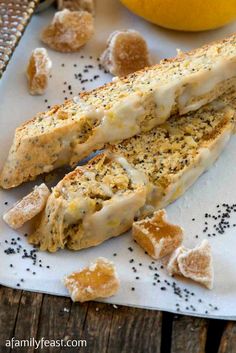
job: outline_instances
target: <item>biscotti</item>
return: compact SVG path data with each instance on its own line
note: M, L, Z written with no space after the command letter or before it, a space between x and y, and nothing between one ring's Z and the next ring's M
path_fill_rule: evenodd
M139 215L139 211L145 204L148 191L148 178L141 172L137 171L130 166L129 169L118 161L103 154L93 158L86 166L76 168L75 170L64 177L52 191L42 216L40 224L35 233L29 236L28 240L32 243L39 246L41 250L48 250L52 252L65 247L76 250L98 245L111 237L119 235L126 231L131 227L133 222Z
M34 244L40 246L41 250L55 251L60 248L66 247L76 250L96 245L129 229L133 221L164 207L182 195L217 158L229 140L235 125L234 115L236 111L219 101L214 102L196 112L181 116L175 116L171 118L164 124L150 131L131 138L119 144L107 146L106 152L90 161L87 166L77 168L74 172L67 175L54 189L48 201L39 226L33 235L28 238Z
M155 209L165 208L169 204L181 196L197 179L201 174L211 166L218 157L229 140L235 128L235 110L219 101L215 101L193 113L185 115L181 117L172 117L164 124L146 133L138 135L113 146L109 146L109 150L113 153L121 156L134 168L145 173L154 187L149 195L146 206Z
M18 185L25 181L33 179L38 175L52 170L60 166L68 164L73 166L84 157L88 155L93 151L103 147L105 143L111 143L129 138L142 132L149 131L154 127L165 122L170 116L176 113L182 114L199 109L203 105L215 99L236 84L236 34L225 39L187 53L181 53L174 59L164 60L158 65L145 69L113 82L90 92L82 94L76 99L68 101L59 106L55 106L47 112L39 114L34 118L21 126L16 130L14 140L0 178L0 185L4 188L10 188Z

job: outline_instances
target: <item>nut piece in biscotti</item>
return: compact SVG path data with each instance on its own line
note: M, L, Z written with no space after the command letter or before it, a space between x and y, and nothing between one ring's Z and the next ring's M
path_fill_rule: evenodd
M213 282L214 274L211 247L207 240L203 240L201 244L193 249L189 249L182 247L178 248L174 254L171 257L167 266L168 274L178 274L190 279L203 285L209 289L213 289Z
M63 52L73 52L78 51L81 47L87 43L92 36L94 32L93 16L86 11L72 11L66 9L57 12L54 17L52 23L48 27L44 29L41 35L41 40L45 43L51 48L58 51Z
M95 13L95 0L57 0L57 2L58 10L69 9L67 10L74 11L86 11L92 14L93 16Z
M48 198L50 194L48 187L43 183L40 185L35 187L33 191L18 202L6 213L4 214L3 219L12 229L17 229L24 225L28 221L30 220L38 214L43 210L46 204Z
M106 49L101 56L100 60L105 69L114 75L119 76L125 76L129 74L142 69L150 65L150 61L149 56L147 45L145 41L141 35L137 31L131 30L124 31L116 31L112 33L108 39L107 45Z
M100 257L93 263L89 267L85 268L79 272L75 272L71 274L64 279L64 283L70 294L72 300L75 302L77 301L82 302L93 300L99 298L105 298L109 297L113 295L118 291L120 283L118 278L114 264L108 260L104 258Z
M132 231L133 237L136 241L149 255L155 259L161 258L173 252L182 243L183 237L183 229L177 225L174 225L168 222L166 212L165 210L160 210L155 212L152 218L147 218L143 220L133 223Z
M49 75L52 67L52 62L49 57L46 49L44 48L37 48L33 50L28 64L26 73L28 81L28 85L30 94L35 95L42 95L47 87Z

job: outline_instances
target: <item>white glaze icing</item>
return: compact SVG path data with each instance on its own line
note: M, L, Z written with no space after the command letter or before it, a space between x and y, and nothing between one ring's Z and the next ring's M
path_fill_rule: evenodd
M94 150L101 148L107 143L115 142L129 138L137 134L141 131L141 123L145 118L145 106L149 100L155 103L156 107L152 120L149 119L143 128L148 130L166 121L170 116L175 106L181 115L198 109L215 98L212 94L217 85L222 83L231 78L236 78L236 58L230 59L225 58L216 60L215 64L211 66L211 69L205 68L191 74L184 75L177 79L167 83L162 82L151 84L152 93L145 98L135 93L130 94L129 96L119 101L109 110L105 111L102 109L96 110L90 105L84 102L85 110L85 114L100 120L101 122L93 131L91 135L86 142L79 144L75 147L76 156L72 157L71 164L76 163L79 159L84 157ZM79 103L84 104L81 98Z
M83 222L84 233L86 234L86 243L91 242L91 238L93 239L92 243L98 244L102 242L111 237L116 236L121 234L127 230L131 227L134 220L136 214L141 207L145 204L146 198L146 187L140 187L139 189L126 195L115 195L109 200L104 202L103 208L99 211L92 214L89 214L84 217Z

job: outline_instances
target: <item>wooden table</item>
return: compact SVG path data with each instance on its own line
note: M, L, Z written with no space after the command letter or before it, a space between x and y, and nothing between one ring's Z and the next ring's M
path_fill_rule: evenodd
M32 338L39 339L43 337L47 339L82 339L87 340L87 348L44 348L43 353L57 352L120 353L230 353L236 353L236 323L217 320L202 319L149 310L144 310L119 306L118 308L110 305L92 302L83 304L74 303L68 298L52 296L0 287L0 353L16 352L25 353L35 352L33 347L14 349L5 347L5 341L14 337L19 340ZM38 0L28 1L33 8ZM20 0L14 0L14 4L20 2ZM33 11L30 11L29 19ZM27 0L23 2L27 5Z
M14 337L18 339L28 339L32 337L39 340L42 336L47 339L82 339L87 340L87 348L44 348L43 353L56 352L121 353L224 353L236 353L236 322L195 318L150 310L144 310L121 306L117 307L101 303L91 302L83 304L73 303L69 298L59 297L11 289L4 287L0 287L0 353L13 352L28 353L35 352L33 347L15 349L5 348L5 341Z

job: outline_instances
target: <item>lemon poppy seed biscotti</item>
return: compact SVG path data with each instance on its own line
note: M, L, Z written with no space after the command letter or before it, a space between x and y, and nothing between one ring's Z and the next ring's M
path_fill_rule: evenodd
M32 243L39 246L41 250L55 251L65 247L75 250L97 245L110 238L121 234L132 226L133 221L152 213L153 211L164 207L182 195L196 180L217 158L229 140L235 125L235 110L221 101L215 101L195 112L180 116L173 116L164 124L154 128L149 132L142 133L115 145L108 145L106 151L92 160L85 166L76 168L73 172L64 177L53 190L35 232L27 239ZM227 102L227 96L223 99ZM233 97L233 92L229 97Z
M147 193L148 178L141 172L137 171L130 166L129 169L114 157L110 157L103 154L96 157L83 167L78 167L73 171L65 176L53 189L41 218L39 226L34 234L29 237L29 241L40 246L41 250L48 250L52 252L65 247L76 250L98 245L105 240L111 237L119 235L130 228L135 217L139 216L139 211L145 204Z
M146 207L150 206L153 210L163 208L181 196L197 179L201 174L211 166L218 157L229 140L235 129L235 109L225 104L223 101L215 101L195 112L181 117L172 117L164 124L144 134L133 137L110 147L111 152L120 155L127 160L132 167L146 174L153 186L152 191L146 203Z
M160 64L140 71L123 78L115 80L111 83L87 93L81 94L78 98L68 101L61 105L55 106L47 112L41 113L16 129L14 140L0 177L0 185L4 188L10 188L32 179L38 175L68 164L75 166L77 162L95 150L103 147L105 143L111 143L129 138L141 132L147 131L164 122L173 114L177 113L182 114L196 110L205 104L215 99L236 84L236 34L225 39L202 47L187 53L181 53L175 58L167 60L162 60Z

